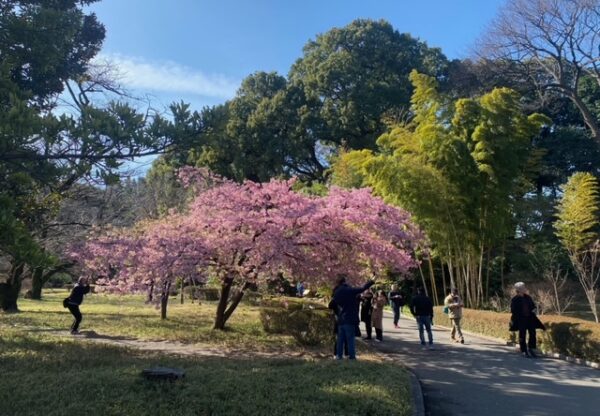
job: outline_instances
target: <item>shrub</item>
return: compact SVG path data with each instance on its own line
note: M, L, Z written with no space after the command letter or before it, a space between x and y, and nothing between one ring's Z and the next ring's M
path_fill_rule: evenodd
M61 288L66 287L72 284L73 280L69 274L58 273L51 276L45 284L44 287L49 288Z
M322 304L315 302L308 301L298 298L271 298L262 300L262 305L260 317L264 330L269 333L274 333L291 335L300 345L324 345L333 342L333 335L332 331L333 323L333 318L331 312Z
M539 318L546 325L547 331L538 331L538 339L541 349L548 352L554 352L596 362L600 361L600 325L590 321L574 318L552 315L545 315ZM509 332L508 327L510 319L510 314L479 310L464 309L463 318L461 325L465 330L513 342L517 341L515 332ZM436 324L444 326L450 326L450 321L439 306L436 310Z

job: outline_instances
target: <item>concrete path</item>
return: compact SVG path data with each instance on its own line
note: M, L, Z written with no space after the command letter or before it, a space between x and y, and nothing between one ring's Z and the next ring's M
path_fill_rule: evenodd
M378 349L408 366L417 375L422 385L427 415L437 416L588 416L600 414L600 370L585 367L554 359L526 359L516 353L514 348L481 338L465 337L465 345L450 343L449 330L437 328L433 330L434 350L424 349L420 346L416 323L411 319L401 319L400 329L394 329L391 317L387 313L384 319L384 342L375 344Z

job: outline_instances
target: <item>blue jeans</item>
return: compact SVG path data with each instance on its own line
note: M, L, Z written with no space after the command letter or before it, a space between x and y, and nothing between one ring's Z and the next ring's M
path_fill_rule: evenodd
M338 325L337 342L336 347L337 349L336 354L336 358L341 360L343 358L343 354L344 344L346 343L348 347L348 351L349 359L356 359L355 347L355 343L356 325L352 324L347 325Z
M421 341L421 345L425 345L424 328L427 332L428 336L429 345L433 345L433 339L431 327L431 316L417 316L416 319L418 325L420 341Z

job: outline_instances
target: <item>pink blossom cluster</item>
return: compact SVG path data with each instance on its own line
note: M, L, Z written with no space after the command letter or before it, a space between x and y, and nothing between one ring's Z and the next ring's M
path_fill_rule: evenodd
M221 278L254 283L271 278L279 273L315 284L331 284L340 273L346 274L350 280L363 279L388 270L407 275L416 264L414 251L423 244L424 237L407 212L386 204L367 189L347 190L332 188L326 197L315 197L292 191L293 181L274 180L267 183L246 182L242 184L224 181L199 193L185 214L172 214L160 220L140 224L133 229L120 231L89 239L85 244L73 248L72 255L88 274L97 278L97 282L123 292L163 288L178 278L199 278L213 272ZM188 178L193 177L193 172L186 172Z

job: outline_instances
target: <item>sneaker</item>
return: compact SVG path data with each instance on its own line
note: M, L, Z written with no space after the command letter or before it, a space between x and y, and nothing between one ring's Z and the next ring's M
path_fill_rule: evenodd
M382 342L382 339L377 339L376 337L375 341L378 342Z
M523 352L521 353L524 358L531 358L531 357L528 352Z
M429 344L428 347L429 350L433 350L434 348L433 344Z
M534 350L529 350L529 356L532 358L538 358L538 356L535 352Z
M70 333L73 335L78 335L81 333L77 330L72 330Z

